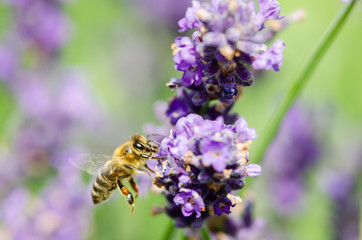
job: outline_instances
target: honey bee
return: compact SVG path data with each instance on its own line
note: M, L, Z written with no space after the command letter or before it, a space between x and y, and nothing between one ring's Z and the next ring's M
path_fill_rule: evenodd
M146 170L153 172L146 164L146 160L152 158L158 159L151 156L159 149L159 144L141 135L134 135L126 142L121 145L114 151L113 155L101 154L80 154L70 158L70 163L75 166L93 175L98 174L92 188L92 199L94 204L100 203L108 199L117 187L124 196L126 200L131 207L131 214L133 213L135 206L134 197L127 187L123 185L122 181L127 179L138 197L138 187L133 178L133 175L137 173L145 173Z

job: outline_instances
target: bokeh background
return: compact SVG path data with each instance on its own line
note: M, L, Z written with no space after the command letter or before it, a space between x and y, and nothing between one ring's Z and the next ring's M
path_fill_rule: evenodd
M95 152L101 146L116 147L134 134L143 132L144 125L149 122L158 123L153 108L156 101L165 101L173 94L165 85L171 77L179 77L180 73L174 70L170 46L176 36L181 35L177 31L177 20L181 18L191 1L185 0L113 0L105 1L87 0L34 0L32 4L46 3L55 9L38 7L25 14L20 9L30 7L22 0L2 0L0 4L0 239L160 239L164 234L169 220L165 215L151 216L151 206L165 204L163 196L151 193L137 199L134 215L129 215L129 207L118 192L106 203L95 207L91 204L90 191L93 177L69 165L69 156L80 151ZM362 68L362 5L358 2L345 26L309 81L298 101L286 118L279 136L267 153L262 164L263 173L260 177L248 180L240 195L252 198L255 208L255 217L264 219L266 239L357 239L360 212L362 159ZM264 128L311 51L343 5L342 1L292 1L280 0L283 15L287 15L298 9L304 9L306 15L304 21L292 24L276 36L285 41L284 63L279 72L256 73L254 86L244 89L242 98L233 110L247 119L250 127L256 128L259 138L254 141L250 151L250 160L259 147ZM37 29L36 34L31 35L31 29Z

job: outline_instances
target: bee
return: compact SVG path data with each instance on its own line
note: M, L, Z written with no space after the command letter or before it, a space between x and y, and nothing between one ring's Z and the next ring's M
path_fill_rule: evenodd
M154 172L146 165L146 160L153 158L157 159L157 157L152 157L159 147L159 144L141 135L135 135L129 138L131 139L115 149L113 155L101 154L80 154L71 158L69 160L72 165L86 171L91 174L97 176L94 182L91 195L94 204L100 203L108 199L117 187L124 196L126 200L131 207L131 214L133 213L135 206L134 197L127 187L123 185L122 180L128 180L137 197L138 195L138 187L133 178L133 175L137 173L144 173L147 171Z

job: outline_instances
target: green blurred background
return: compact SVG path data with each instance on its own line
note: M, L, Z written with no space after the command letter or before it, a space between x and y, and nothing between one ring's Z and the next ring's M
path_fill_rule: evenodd
M142 132L143 124L156 121L153 110L153 103L158 100L166 100L173 95L164 85L172 77L179 77L180 73L174 70L170 46L174 38L179 35L176 28L171 25L151 20L145 17L136 5L124 0L116 1L77 0L66 4L65 9L73 23L72 38L61 56L65 64L79 67L87 73L96 99L103 105L106 122L103 127L73 140L79 144L116 146L133 134ZM362 137L361 123L362 119L362 43L362 5L358 3L339 35L311 78L300 97L304 104L320 109L316 117L329 122L328 137L325 141L332 145L347 141L351 134ZM234 110L248 120L249 126L257 129L258 136L262 136L265 126L309 54L344 3L338 0L328 1L292 1L280 0L283 16L299 8L303 8L307 14L305 21L293 24L277 36L287 44L284 53L284 64L278 73L270 71L256 78L254 86L244 89L242 100L237 103ZM111 200L104 204L94 207L93 224L89 230L91 239L161 239L170 220L164 215L150 216L150 210L152 205L163 205L165 201L162 196L153 194L136 200L136 209L133 215L129 216L129 207L118 193ZM331 238L330 207L329 199L318 189L315 170L306 181L309 187L305 199L305 207L302 213L289 219L283 229L292 233L292 239L327 239ZM0 143L4 145L12 136L11 120L16 112L16 104L11 94L0 83ZM268 201L269 196L263 187L264 176L254 179L247 179L245 189L252 191L255 197L256 215L264 218L270 222L274 221ZM11 21L8 7L0 6L0 33L5 32ZM260 137L254 141L250 151L250 159L253 160L253 153L258 149ZM323 159L319 167L328 166L328 159ZM91 184L91 177L85 175L85 181Z

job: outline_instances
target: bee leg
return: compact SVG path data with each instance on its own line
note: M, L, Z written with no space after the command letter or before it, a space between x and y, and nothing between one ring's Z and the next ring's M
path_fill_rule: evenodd
M164 157L155 157L153 156L149 159L162 160L166 160L166 158Z
M129 182L130 182L132 188L136 193L136 199L138 196L139 192L138 187L133 178L131 178Z
M118 186L121 192L125 197L128 203L131 207L131 211L130 214L132 215L133 212L135 207L134 199L131 193L128 188L124 186L120 180L119 179L117 180Z
M155 174L155 172L146 164L145 166L147 170L148 170L152 173Z

